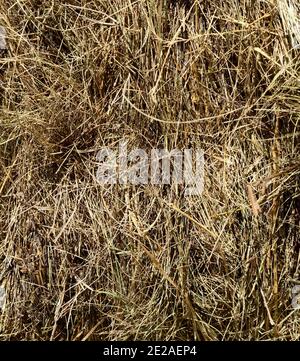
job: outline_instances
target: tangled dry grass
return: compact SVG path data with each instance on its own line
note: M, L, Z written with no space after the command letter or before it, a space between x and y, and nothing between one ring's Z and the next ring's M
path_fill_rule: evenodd
M297 340L300 335L300 311L291 308L291 288L300 282L300 176L299 140L300 132L299 56L300 48L299 10L296 0L210 0L206 1L136 0L0 0L0 23L7 31L7 49L0 54L1 106L0 133L0 282L6 293L6 301L0 316L1 340ZM120 139L128 139L129 147L203 148L206 160L205 190L202 196L184 197L182 188L171 186L101 186L95 179L97 151L105 145L114 148Z

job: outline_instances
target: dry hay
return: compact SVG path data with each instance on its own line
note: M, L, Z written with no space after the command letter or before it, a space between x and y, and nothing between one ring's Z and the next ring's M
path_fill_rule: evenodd
M0 281L7 296L0 315L1 340L271 340L295 340L299 338L300 312L292 308L292 288L300 282L299 243L300 206L299 111L299 11L295 2L284 0L218 0L204 1L86 0L50 1L28 0L2 0L0 6L0 25L5 28L7 49L0 53L0 96L1 106L0 129ZM202 196L184 197L180 186L100 186L95 179L97 151L104 146L115 147L120 139L127 139L130 147L200 148L206 153L205 188Z

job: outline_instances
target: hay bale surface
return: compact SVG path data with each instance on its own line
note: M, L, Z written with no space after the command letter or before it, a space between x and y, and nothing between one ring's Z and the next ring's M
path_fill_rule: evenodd
M300 313L292 308L292 288L299 283L300 168L299 147L300 126L299 85L299 10L295 1L277 0L146 1L120 0L24 1L2 0L0 4L0 24L6 31L5 47L0 55L0 281L6 297L5 308L0 309L0 339L6 340L297 340L300 335ZM183 187L146 185L104 186L96 182L97 152L104 146L115 148L121 139L127 139L129 148L203 149L205 154L205 187L202 196L185 197Z

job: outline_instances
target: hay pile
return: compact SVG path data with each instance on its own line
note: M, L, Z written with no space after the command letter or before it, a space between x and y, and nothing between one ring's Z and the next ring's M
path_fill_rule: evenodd
M159 0L70 0L66 1L2 0L0 4L0 23L6 30L7 49L0 53L0 261L0 282L5 292L5 304L0 311L0 339L5 340L274 340L296 340L300 335L300 311L292 308L292 288L300 282L299 231L300 219L299 16L296 0L242 0L179 1ZM203 149L205 154L205 188L202 196L185 197L182 187L145 185L141 186L126 185L104 186L96 182L96 154L102 146L115 148L122 139L128 140L128 148Z

